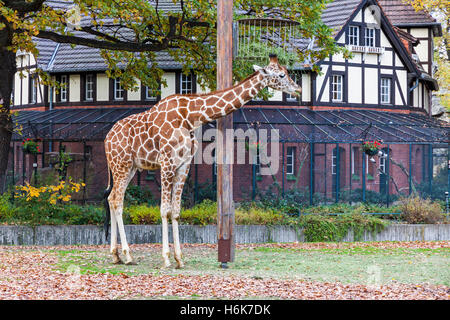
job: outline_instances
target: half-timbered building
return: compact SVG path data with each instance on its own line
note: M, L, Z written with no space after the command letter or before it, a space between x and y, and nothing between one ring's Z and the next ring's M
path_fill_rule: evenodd
M410 192L414 184L431 183L433 175L433 149L447 147L448 139L448 126L432 118L432 94L439 87L434 77L433 49L434 37L443 35L440 24L426 12L415 12L413 8L399 0L335 0L323 11L323 21L334 30L335 41L353 54L348 60L341 55L333 55L315 63L320 67L320 72L313 71L310 65L298 62L290 74L303 88L300 99L275 91L268 101L254 100L234 114L235 127L277 129L280 133L280 167L270 176L259 175L259 164L236 164L234 171L234 192L236 199L255 197L258 191L265 190L277 180L277 192L285 193L293 188L303 189L311 202L318 197L337 199L357 191L364 201L368 190L385 196L388 202L391 194ZM21 137L16 135L12 150L10 171L15 182L22 182L31 178L33 162L43 169L51 165L51 156L63 144L80 162L72 165L71 175L89 182L84 197L95 198L106 185L106 164L102 142L112 124L123 117L150 108L162 98L175 93L201 93L194 74L186 75L181 72L182 67L165 52L157 53L159 67L164 69L163 79L167 86L161 86L161 95L155 95L147 87L140 85L137 91L125 91L119 79L109 79L106 74L106 66L97 49L58 43L36 39L40 53L37 58L23 52L17 54L18 72L14 85L13 110L20 111L15 120L22 125L24 135L38 139L44 151L35 158L22 152L20 146ZM194 186L215 182L215 164L193 164L191 174ZM361 150L362 140L381 140L384 157L367 157ZM58 91L41 84L33 72L38 66L64 86ZM134 183L148 186L157 194L159 177L150 171L136 175ZM161 2L171 10L176 10L172 2ZM62 6L66 3L55 1Z

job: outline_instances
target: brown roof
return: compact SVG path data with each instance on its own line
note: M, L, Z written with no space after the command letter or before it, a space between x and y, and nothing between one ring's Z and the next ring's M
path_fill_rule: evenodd
M405 0L377 0L390 20L393 25L401 27L406 26L417 26L421 25L426 26L433 26L434 28L435 36L442 32L440 25L441 24L426 11L416 11L413 6L405 2Z

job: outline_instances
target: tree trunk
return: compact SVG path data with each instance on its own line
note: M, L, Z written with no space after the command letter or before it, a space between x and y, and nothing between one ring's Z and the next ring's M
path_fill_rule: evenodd
M0 194L4 192L6 184L6 173L8 162L11 138L12 138L13 126L12 118L10 112L10 102L14 78L16 71L16 53L8 50L7 47L12 45L12 37L13 33L11 28L9 28L7 21L0 17L0 23L3 23L7 26L0 31Z

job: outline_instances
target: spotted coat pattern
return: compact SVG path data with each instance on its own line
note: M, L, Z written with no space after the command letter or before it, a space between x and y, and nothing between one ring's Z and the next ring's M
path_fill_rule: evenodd
M122 251L125 255L127 264L134 264L126 238L122 218L124 194L129 183L137 170L151 170L160 169L161 175L161 212L163 235L163 246L162 253L165 267L170 266L168 236L168 219L171 219L173 231L174 255L178 268L183 267L181 250L179 241L178 224L182 191L188 174L191 161L197 149L198 144L193 135L195 128L234 112L256 96L260 90L267 86L290 94L296 94L301 91L300 87L288 76L286 68L280 65L276 57L272 55L269 65L263 68L254 65L255 72L249 77L230 88L206 94L172 95L165 98L147 111L127 117L117 122L108 133L105 140L105 149L108 167L112 178L112 188L108 200L111 211L111 251L114 263L122 263L118 253L117 234L118 229L122 243Z

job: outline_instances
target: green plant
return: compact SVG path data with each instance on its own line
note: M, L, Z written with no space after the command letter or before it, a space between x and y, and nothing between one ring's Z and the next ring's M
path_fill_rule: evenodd
M362 240L365 231L368 231L374 234L383 230L388 223L388 222L378 218L355 213L351 214L345 214L334 216L326 216L314 214L303 216L298 220L297 225L303 228L305 237L307 241L315 242L332 241L341 241L349 232L353 232L354 241Z
M182 210L181 213L180 221L184 224L204 225L216 223L217 219L217 203L210 200L204 200L204 201L196 205L191 208Z
M127 188L124 199L125 203L125 205L137 205L146 204L150 206L153 206L157 204L157 202L154 198L152 193L150 189L146 186L129 185Z
M372 156L377 154L382 142L383 141L374 140L372 141L365 141L363 142L361 147L362 151L366 153L367 155Z
M429 199L423 199L418 196L410 196L410 197L401 199L400 209L402 213L401 218L410 223L438 223L444 221L444 216L442 213L442 208L440 204Z
M286 220L286 216L280 213L275 210L270 210L261 208L256 205L251 205L247 206L241 206L235 209L235 220L236 224L243 225L249 225L253 224L260 225L268 225L281 224Z
M157 224L161 223L160 209L159 206L135 205L125 208L124 212L129 216L132 224Z

